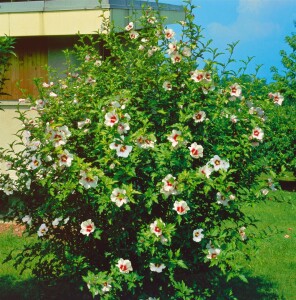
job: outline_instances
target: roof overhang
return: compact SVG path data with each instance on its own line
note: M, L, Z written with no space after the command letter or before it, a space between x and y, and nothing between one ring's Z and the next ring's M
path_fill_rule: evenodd
M115 26L124 27L128 22L128 17L132 15L134 10L140 11L144 3L154 8L159 8L162 15L167 17L166 24L171 24L184 19L184 11L182 7L183 6L157 3L149 1L140 1L122 0L102 0L100 4L97 0L51 0L49 1L34 1L18 2L0 3L0 35L5 35L17 37L32 36L46 36L69 35L74 35L78 33L85 34L91 34L100 32L102 21L102 13L107 18L114 22Z

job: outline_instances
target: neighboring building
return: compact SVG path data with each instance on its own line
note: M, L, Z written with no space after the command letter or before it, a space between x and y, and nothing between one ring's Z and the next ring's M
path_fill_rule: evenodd
M0 0L0 36L6 35L16 38L15 50L16 56L11 59L11 66L9 71L6 75L7 79L4 91L9 95L4 96L0 96L0 106L6 109L5 113L0 111L0 126L1 130L0 139L0 147L7 146L7 143L12 142L12 134L17 126L16 122L13 118L13 112L17 104L19 98L23 97L20 88L25 90L32 95L37 93L32 79L42 77L45 82L47 79L47 72L43 66L49 66L55 68L62 67L64 59L62 50L71 47L77 40L77 33L86 34L99 34L101 29L102 19L102 14L117 26L124 27L128 22L128 18L134 9L140 12L143 4L148 4L153 7L156 7L156 3L148 1L118 0L103 0L99 2L98 0L46 0L42 1L30 0L26 1L12 0ZM165 4L161 4L161 14L167 16L167 24L174 23L185 18L182 6Z

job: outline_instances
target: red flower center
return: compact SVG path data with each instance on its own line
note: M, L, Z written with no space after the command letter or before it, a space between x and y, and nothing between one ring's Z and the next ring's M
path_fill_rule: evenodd
M154 231L157 232L161 232L161 229L157 226L156 225Z
M178 206L177 209L178 212L181 213L185 211L184 207L182 206Z
M91 226L93 225L87 225L86 227L86 231L89 232L91 232L93 227Z
M257 130L254 131L254 136L259 136L259 131Z
M120 270L125 271L127 271L127 266L125 265L120 265L119 269L120 267Z
M215 160L214 164L215 162L215 165L219 166L220 165L220 161L219 160Z
M112 117L111 115L110 121L111 123L115 123L117 120L117 118L114 114Z
M62 155L60 159L61 159L62 162L66 162L68 157L66 156L68 155L63 154L65 155Z
M193 148L192 150L191 148L191 153L196 156L197 155L199 154L198 150Z

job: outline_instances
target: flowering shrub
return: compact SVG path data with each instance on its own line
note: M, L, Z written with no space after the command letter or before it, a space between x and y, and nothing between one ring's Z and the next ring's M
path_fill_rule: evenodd
M204 299L219 292L217 280L222 277L228 280L236 276L244 279L236 259L242 256L247 242L249 219L241 210L243 203L256 201L262 197L262 184L256 180L262 171L261 149L267 134L264 111L274 106L266 95L256 95L257 88L261 83L255 77L249 81L224 74L220 76L216 68L218 55L203 40L200 27L193 22L192 5L185 7L186 19L182 23L182 40L177 40L172 29L165 27L157 11L145 7L142 18L131 20L121 34L106 23L105 31L109 33L94 37L83 37L75 52L77 65L68 65L66 77L39 84L39 99L27 98L39 115L31 120L22 112L19 117L25 127L17 134L24 150L16 152L13 147L1 155L7 162L8 171L1 178L1 187L7 195L14 193L19 196L11 205L11 217L27 224L27 235L38 235L38 242L26 247L14 260L28 268L34 257L38 256L38 261L32 264L33 272L41 278L67 278L83 286L100 299ZM103 57L96 47L103 44L108 56ZM213 54L213 59L203 60L205 51ZM225 289L226 297L231 297Z

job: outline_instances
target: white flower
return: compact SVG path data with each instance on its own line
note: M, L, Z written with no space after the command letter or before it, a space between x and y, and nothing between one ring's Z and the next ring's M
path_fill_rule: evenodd
M47 233L48 229L46 225L46 224L43 223L39 228L37 232L37 233L39 237L43 236Z
M70 218L71 217L68 217L63 220L64 224L67 224Z
M215 171L217 171L221 169L224 169L226 172L229 167L229 163L227 161L223 160L217 155L214 156L214 157L210 159L210 162L213 166Z
M12 195L14 191L14 187L13 184L8 182L9 183L5 183L3 187L4 188L1 188L6 195Z
M284 102L284 97L278 92L274 93L273 95L273 93L269 93L269 97L272 98L274 103L278 105L282 105L283 100Z
M133 29L134 27L134 23L133 22L129 22L129 23L125 28L126 31L129 31Z
M87 118L83 121L77 122L77 125L79 129L82 129L86 124L90 124L91 122L91 120Z
M174 53L178 50L178 46L177 46L176 42L172 42L168 44L169 48L167 51L168 54L170 55Z
M173 195L174 195L178 194L177 187L177 182L175 177L174 177L170 174L168 174L162 181L164 185L163 186L160 191L162 193L166 195L166 196Z
M217 203L220 204L222 204L224 206L229 206L228 202L229 202L230 199L227 198L219 192L216 194Z
M81 179L80 178L79 183L87 189L91 188L95 188L97 186L98 178L97 176L93 176L89 174L88 174L84 171L80 171Z
M181 131L173 130L172 131L172 132L168 137L167 139L171 142L173 147L176 147L178 145L180 138L178 138L182 135Z
M191 79L195 81L196 82L201 82L204 78L204 71L198 70L196 70L192 72Z
M116 153L118 157L123 157L125 158L129 156L130 152L131 152L133 147L132 146L124 145L120 144L122 145L118 145L118 147L116 149Z
M165 223L160 219L158 220L157 220L150 224L150 228L151 232L155 234L158 237L162 236L162 229L159 227L164 227L165 225Z
M175 34L175 32L171 29L165 29L164 32L166 38L169 39L173 38Z
M112 192L111 197L111 201L116 203L115 204L119 207L120 207L124 204L126 204L129 200L127 196L126 195L126 190L118 188L115 188Z
M182 55L186 57L190 57L191 55L191 49L190 48L185 46L186 47L183 47L182 51Z
M129 34L130 38L133 39L137 39L139 37L139 33L136 31L131 31Z
M154 141L148 139L148 138L141 136L136 140L138 146L141 148L145 149L150 148L154 148Z
M130 273L128 272L133 271L132 264L131 266L131 261L129 260L127 260L120 258L117 264L117 268L118 267L120 272L123 273Z
M247 238L247 236L245 232L246 228L247 227L242 226L244 227L239 228L239 233L241 237L241 238L244 242Z
M204 80L210 82L212 81L211 72L204 72Z
M231 114L230 119L232 123L237 123L238 121L238 120L237 116L233 115L232 116Z
M180 215L186 214L190 209L186 202L182 200L180 201L175 201L174 203L174 207L173 209Z
M57 94L53 92L51 92L50 91L49 96L54 98L57 97Z
M208 178L210 178L211 173L213 172L213 168L207 164L206 165L200 168L199 171Z
M193 231L193 241L198 242L199 242L204 238L204 234L202 234L203 229L197 229Z
M70 167L73 159L73 155L66 150L65 150L60 154L58 155L59 161L59 166L65 166Z
M171 91L172 90L172 86L171 82L167 81L166 80L163 84L163 88L167 91Z
M56 225L60 224L58 223L64 219L62 217L58 217L57 219L56 217L52 223L53 226L58 226Z
M130 130L130 127L128 123L125 123L122 122L118 123L118 125L117 130L119 134L122 134L127 133L128 130Z
M104 282L102 285L102 291L105 292L109 292L110 291L112 287L111 284L107 283L109 282Z
M217 248L210 248L209 250L208 248L208 253L207 258L210 259L216 259L219 254L220 254L221 250Z
M31 159L31 161L29 165L32 170L36 169L37 168L41 165L41 161L39 157L33 156Z
M69 131L68 127L64 125L64 126L61 127L57 127L56 130L52 130L51 128L48 128L48 133L52 134L51 135L50 140L52 140L54 144L55 147L61 146L66 144L67 138L71 136L71 132Z
M206 117L206 113L204 111L200 111L196 113L193 115L193 118L196 123L199 123L204 121Z
M202 146L197 144L196 142L192 143L190 147L187 148L190 150L190 155L194 158L204 157L203 156L203 148Z
M166 267L164 264L154 263L150 263L150 270L154 272L161 273Z
M175 52L171 55L171 59L173 63L178 63L182 60L182 56L177 52Z
M235 83L234 84L230 86L230 96L239 97L241 96L242 92L242 90L239 84Z
M107 113L105 116L105 120L104 124L107 126L113 127L117 122L118 124L119 119L118 116L115 111L114 111Z
M32 223L32 217L29 215L27 215L23 217L22 220L23 223L26 223L30 226Z
M80 233L82 233L84 235L90 236L88 235L93 232L94 232L95 228L95 226L91 219L89 219L81 223L81 228Z
M259 140L262 140L264 136L264 133L262 129L258 127L255 127L252 132L251 138Z

